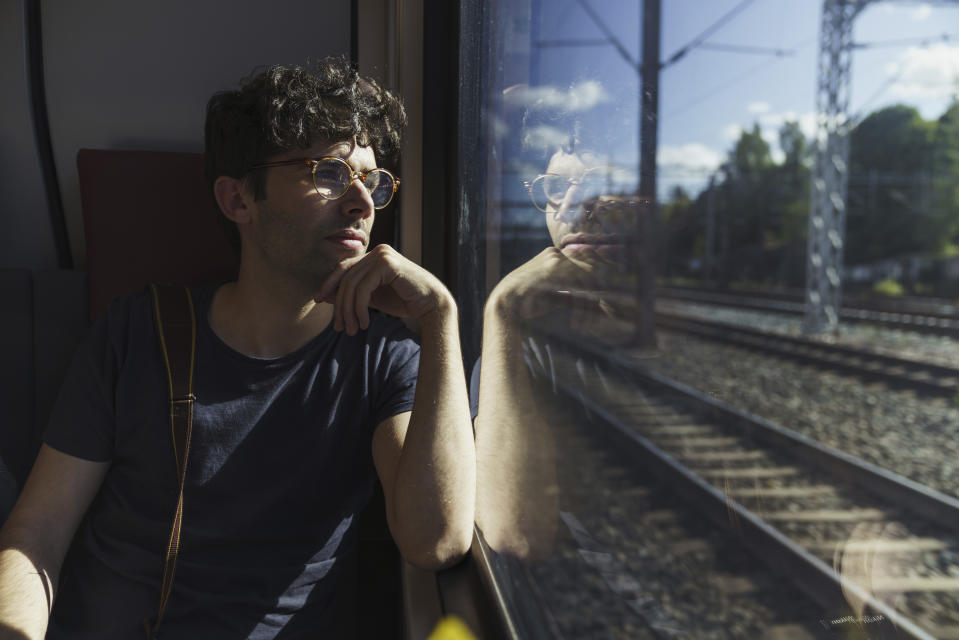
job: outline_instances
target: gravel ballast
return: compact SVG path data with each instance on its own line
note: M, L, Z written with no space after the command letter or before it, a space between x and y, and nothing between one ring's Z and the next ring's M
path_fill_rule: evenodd
M676 333L659 331L659 356L642 358L649 368L801 434L952 496L959 496L959 411L948 400L919 397L908 391L892 390L880 383L872 383L753 351ZM726 316L712 314L711 318L729 321L733 314L743 321L739 311ZM890 344L894 340L883 333L883 343ZM948 348L959 350L952 340ZM773 329L758 323L750 326ZM924 336L914 336L918 345Z

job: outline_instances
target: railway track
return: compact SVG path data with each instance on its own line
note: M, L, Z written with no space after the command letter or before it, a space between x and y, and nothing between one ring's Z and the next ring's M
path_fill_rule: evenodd
M959 368L889 355L865 349L839 345L731 324L666 313L656 313L657 326L667 330L683 332L744 347L756 349L779 356L791 358L823 368L832 369L864 378L882 381L894 387L905 387L933 395L953 397L959 388Z
M868 306L861 301L858 306L843 306L840 311L840 320L849 322L875 324L899 330L959 338L959 311L954 307L923 305L919 307L896 306L886 307L873 303ZM716 305L798 316L804 315L803 299L785 295L764 295L759 293L739 294L670 287L657 288L657 298Z
M720 525L731 528L750 550L783 573L828 610L835 610L837 603L847 602L854 613L850 625L881 625L903 638L959 638L959 501L757 418L678 383L646 371L627 355L580 341L575 343L550 335L551 364L541 372L605 424L618 449L629 451L641 464L669 482L677 492ZM880 636L864 629L867 638Z

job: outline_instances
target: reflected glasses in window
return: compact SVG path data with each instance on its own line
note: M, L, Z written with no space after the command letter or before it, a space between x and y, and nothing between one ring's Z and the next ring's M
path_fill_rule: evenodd
M535 180L523 182L535 207L545 213L558 210L564 202L569 209L584 202L604 196L621 197L634 197L636 190L635 172L602 166L590 168L577 176L562 175L548 173L539 175Z
M359 179L370 194L375 209L382 209L388 205L397 191L401 181L384 168L376 168L366 172L355 171L347 161L341 158L331 156L316 159L310 158L303 158L257 164L250 170L277 166L296 165L305 165L309 167L316 192L325 199L334 200L344 196L355 179Z

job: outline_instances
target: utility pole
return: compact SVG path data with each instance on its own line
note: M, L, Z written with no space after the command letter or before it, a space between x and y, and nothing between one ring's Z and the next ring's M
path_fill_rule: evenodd
M871 0L823 0L820 34L817 103L817 134L815 144L815 165L811 183L804 329L806 333L838 332L847 201L850 120L848 114L853 19Z
M658 208L656 189L658 129L658 92L660 61L661 0L643 0L640 96L640 172L639 197L641 204L636 225L642 250L638 260L637 301L637 310L634 340L639 347L652 349L656 347L654 310L655 294L655 270L658 262L655 258L657 254Z
M710 178L707 196L707 203L704 256L703 273L705 283L711 286L714 284L714 252L715 230L715 189L716 177L714 173Z

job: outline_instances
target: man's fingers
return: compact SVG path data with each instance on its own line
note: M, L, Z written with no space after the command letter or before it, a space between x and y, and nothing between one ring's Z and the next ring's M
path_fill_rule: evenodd
M344 300L349 283L344 273L338 284L333 302L334 307L333 311L334 327L335 331L343 331L345 328L345 320L343 310Z
M378 270L375 261L365 261L355 265L341 284L340 289L343 290L343 295L338 305L348 335L355 335L359 329L368 327L368 311L365 306L361 311L360 306L368 304L368 294L363 301L359 291L360 285L372 274L375 279ZM366 326L362 325L364 316L367 320Z
M363 291L359 290L360 285L370 279L375 283L371 287L375 289L381 279L382 266L373 260L362 260L353 262L337 280L337 289L329 295L327 301L334 305L334 329L338 331L345 331L349 335L355 335L359 329L366 329L369 324L369 317L368 308L371 290L368 284Z
M314 298L315 302L326 302L331 303L335 300L335 296L340 283L343 278L351 269L351 268L366 255L346 259L337 264L332 272L321 285L319 290Z
M369 326L370 319L369 314L369 308L373 292L382 284L382 274L376 270L370 270L356 283L353 304L354 314L358 319L360 328L366 330Z
M332 303L335 299L336 292L339 285L346 272L342 265L337 265L332 272L323 283L314 298L315 302L323 302Z

